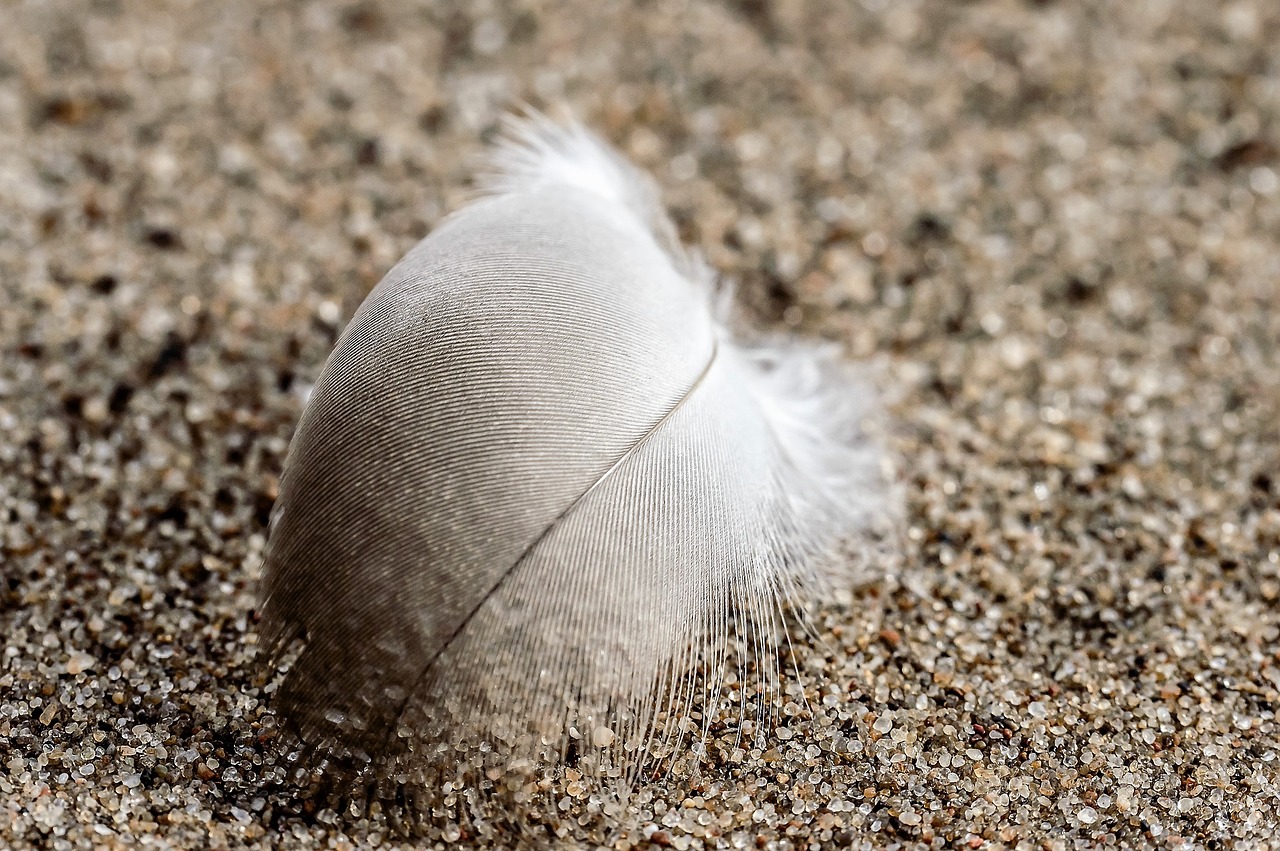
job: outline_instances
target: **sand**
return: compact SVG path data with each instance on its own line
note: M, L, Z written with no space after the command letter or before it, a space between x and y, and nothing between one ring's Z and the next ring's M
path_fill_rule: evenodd
M640 788L617 824L568 786L541 844L618 848L1254 848L1273 843L1280 821L1280 10L1274 3L887 0L260 3L6 2L0 47L0 848L504 846L516 840L442 809L422 838L402 840L379 813L341 814L291 785L275 754L269 697L253 676L255 587L284 455L306 394L343 324L390 264L468 196L474 161L508 106L566 104L656 177L681 231L738 290L758 324L836 342L877 377L905 507L901 553L877 561L817 615L818 639L797 633L768 747L736 749L728 726L715 726L705 761Z

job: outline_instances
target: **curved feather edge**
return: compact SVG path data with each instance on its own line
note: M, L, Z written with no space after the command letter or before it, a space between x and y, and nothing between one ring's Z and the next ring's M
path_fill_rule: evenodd
M823 591L839 585L848 569L839 552L840 542L863 537L876 519L888 513L881 451L863 432L863 420L876 409L870 390L840 358L837 348L782 339L743 341L729 330L726 304L706 263L681 246L651 181L581 126L558 124L537 114L509 120L492 156L492 171L481 178L481 188L491 196L572 189L605 199L624 224L657 243L690 285L705 293L719 342L718 369L726 371L757 406L777 449L779 481L773 484L786 516L773 553L757 553L757 568L710 592L708 613L692 618L686 649L673 654L651 683L587 708L584 718L567 717L568 737L512 746L506 756L528 754L534 759L507 763L504 770L527 779L508 783L506 789L527 806L537 798L538 759L565 762L566 751L585 746L572 743L613 722L600 715L627 716L631 731L593 765L598 775L615 780L615 791L626 793L643 763L673 761L688 733L707 738L712 710L700 730L679 721L698 702L710 709L724 697L721 681L727 664L736 664L741 713L754 703L757 736L769 727L767 697L748 698L746 681L755 680L757 695L766 695L780 678L775 644L782 617ZM444 772L423 765L424 752L392 756L374 783L396 787L436 788L452 770L461 779L464 767L450 765L443 745L433 752ZM277 664L290 636L286 625L274 624L264 631L274 635L271 664ZM431 719L413 717L419 708L410 701L400 735L419 723L430 728ZM322 759L331 742L304 742ZM742 667L749 655L758 667L753 676ZM531 702L530 712L547 708ZM666 737L653 738L665 726ZM528 648L513 645L516 655Z

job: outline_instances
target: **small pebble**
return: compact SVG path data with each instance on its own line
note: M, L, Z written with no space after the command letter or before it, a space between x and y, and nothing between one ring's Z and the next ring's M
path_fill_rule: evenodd
M94 657L83 653L75 653L69 659L67 663L67 673L74 675L82 673L94 667L96 661Z

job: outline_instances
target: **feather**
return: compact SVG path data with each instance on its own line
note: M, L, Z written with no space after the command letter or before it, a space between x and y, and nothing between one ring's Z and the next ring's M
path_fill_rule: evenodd
M390 271L360 306L324 367L293 438L272 522L264 575L263 642L273 670L301 643L274 697L274 708L305 746L358 766L396 759L400 778L482 754L504 767L565 761L626 782L652 754L659 724L691 703L699 669L713 693L733 635L763 648L783 612L841 576L840 543L861 536L883 507L880 457L859 426L873 401L831 350L788 340L744 343L730 331L707 268L681 247L648 179L585 130L537 117L512 121L482 182L485 196L449 217Z

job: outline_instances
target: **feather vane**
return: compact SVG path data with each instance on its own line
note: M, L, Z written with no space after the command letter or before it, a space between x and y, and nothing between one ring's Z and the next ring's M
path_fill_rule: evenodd
M859 429L872 400L829 351L794 341L744 345L714 309L714 281L699 262L681 248L648 180L587 132L536 118L515 122L496 152L486 196L452 215L390 271L356 312L322 372L293 439L273 520L265 568L263 630L269 665L300 639L304 645L280 684L274 706L304 743L361 764L410 753L409 767L443 764L480 745L499 760L556 761L568 758L611 777L631 778L650 752L660 718L690 703L695 668L723 662L731 631L762 643L786 607L839 576L838 544L861 535L883 506L879 454Z

